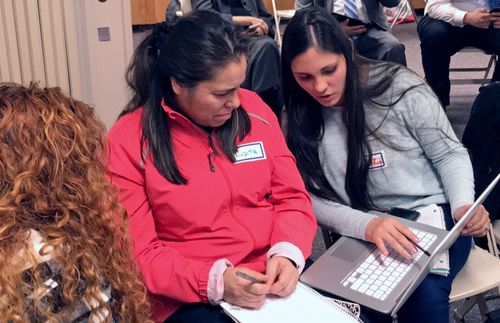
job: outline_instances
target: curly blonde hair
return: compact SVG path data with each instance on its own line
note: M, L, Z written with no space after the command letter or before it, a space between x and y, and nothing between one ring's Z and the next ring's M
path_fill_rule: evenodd
M21 322L29 321L28 312L49 321L66 321L80 299L96 300L100 306L93 310L91 315L98 315L103 308L115 314L115 318L123 322L149 322L149 308L145 289L130 251L130 243L127 233L127 216L125 210L118 204L115 190L105 179L105 167L103 163L105 156L105 127L96 117L92 108L63 94L59 88L41 88L33 83L28 87L10 83L0 84L0 321ZM63 310L56 311L39 297L29 297L45 286L28 240L29 229L37 230L46 241L39 254L43 255L51 251L52 260L59 265L61 280ZM101 291L104 280L111 285L114 302L111 306L101 299ZM26 267L32 267L30 279L26 279ZM20 265L18 260L20 254L24 255Z

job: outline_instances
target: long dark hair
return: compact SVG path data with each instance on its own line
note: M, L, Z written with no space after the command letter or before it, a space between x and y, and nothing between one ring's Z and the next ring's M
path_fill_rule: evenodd
M288 24L283 38L282 57L282 69L283 89L288 120L287 127L287 141L290 149L294 155L308 191L318 197L351 205L354 208L363 210L376 209L368 191L368 173L372 150L366 139L371 130L367 128L363 100L372 101L388 89L395 74L401 67L396 64L373 62L356 55L352 42L347 38L332 15L320 8L312 7L298 12ZM317 101L301 88L295 79L291 69L292 60L312 47L316 47L323 51L343 55L347 68L345 83L343 119L347 130L347 159L345 188L351 202L342 201L338 194L329 183L320 164L318 146L324 134L324 120L322 114L322 107ZM360 81L361 70L365 71L368 64L378 64L387 65L383 69L383 75L375 75L376 84L367 86Z
M172 78L184 87L195 88L200 82L212 80L217 71L233 61L238 61L242 55L246 55L246 45L244 40L238 38L231 25L215 12L199 10L191 13L178 20L172 25L162 23L155 26L152 33L137 47L127 73L127 82L132 90L133 96L120 116L122 116L139 108L143 107L141 149L152 154L155 167L166 179L175 184L186 184L187 180L180 172L175 159L167 116L161 105L162 100L171 108L181 113L171 83ZM250 120L245 111L240 107L233 111L232 116L225 124L215 129L216 136L221 142L221 148L226 156L233 161L236 150L236 140L244 138L250 130Z

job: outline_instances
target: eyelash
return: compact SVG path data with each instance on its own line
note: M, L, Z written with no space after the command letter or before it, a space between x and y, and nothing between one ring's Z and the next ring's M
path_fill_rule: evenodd
M223 93L215 93L216 96L221 97L226 97L233 94L233 93L238 91L239 87L238 89L231 90L227 92Z
M231 94L232 92L231 90L230 92L220 93L215 94L216 96L221 97L225 97Z
M334 73L336 70L336 68L332 68L334 69L330 69L323 71L322 70L322 74L326 75L330 75ZM311 79L311 76L309 75L305 75L307 76L302 76L301 75L300 80L305 81L307 81Z

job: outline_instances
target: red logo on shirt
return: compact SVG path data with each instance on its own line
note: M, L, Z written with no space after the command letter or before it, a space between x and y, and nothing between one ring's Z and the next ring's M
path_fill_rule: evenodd
M386 166L384 157L383 152L376 152L372 154L372 157L371 162L369 168L372 169L377 169L382 168Z

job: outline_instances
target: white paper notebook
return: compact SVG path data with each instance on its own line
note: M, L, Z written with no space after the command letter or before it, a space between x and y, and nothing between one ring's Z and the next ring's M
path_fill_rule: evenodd
M425 207L416 210L421 214L417 221L440 229L446 230L446 226L443 212L441 208L435 204L432 204ZM432 265L430 272L437 275L448 276L450 272L449 261L449 256L448 251L444 251L436 257Z
M264 305L258 310L245 309L225 302L220 303L223 309L235 322L248 323L261 323L266 322L281 323L302 323L306 322L323 323L331 322L340 323L356 323L361 322L345 309L335 303L334 300L323 296L309 287L299 282L294 292L287 297L283 298L268 298Z

